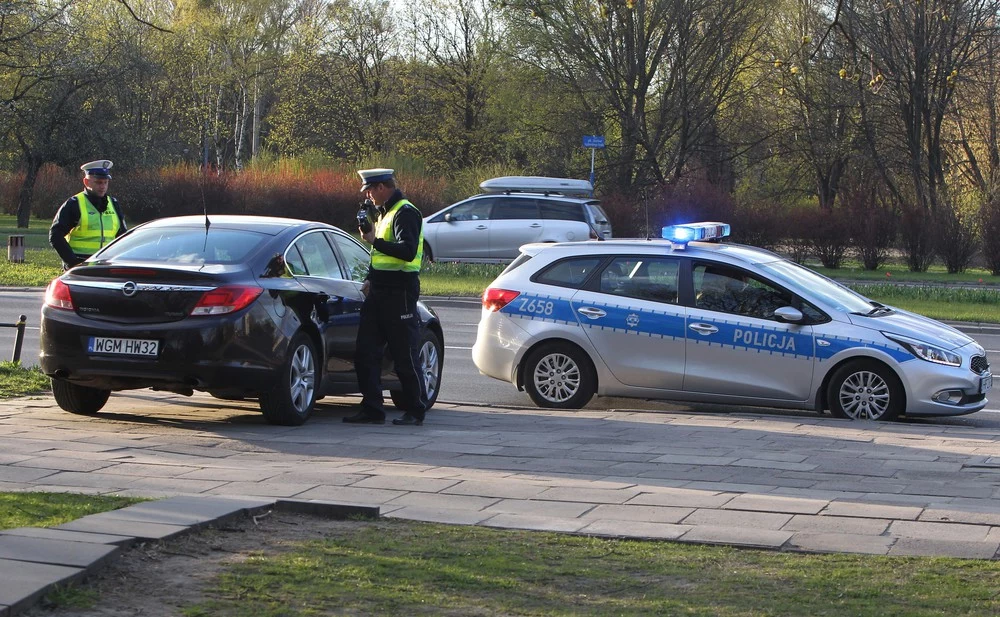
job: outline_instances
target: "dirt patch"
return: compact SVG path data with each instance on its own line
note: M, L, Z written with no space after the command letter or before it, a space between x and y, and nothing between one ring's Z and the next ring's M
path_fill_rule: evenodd
M288 550L298 542L342 535L350 533L368 522L335 520L284 512L271 512L188 534L163 542L138 544L128 549L113 563L84 582L80 587L95 591L98 599L94 608L56 608L43 601L24 615L31 617L171 617L181 614L181 609L202 602L207 598L204 591L213 587L213 579L233 564L240 563L255 554L273 554Z

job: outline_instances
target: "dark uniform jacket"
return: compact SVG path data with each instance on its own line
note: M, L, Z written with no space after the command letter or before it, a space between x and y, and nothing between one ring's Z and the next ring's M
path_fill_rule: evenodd
M63 262L65 267L71 267L83 262L90 255L77 255L71 249L65 237L74 228L80 224L80 208L76 194L65 201L58 210L49 231L49 243L56 250ZM88 199L100 213L104 213L109 203L117 215L120 222L118 233L116 237L122 235L127 229L122 212L115 199L107 195L103 197L98 197L87 191Z

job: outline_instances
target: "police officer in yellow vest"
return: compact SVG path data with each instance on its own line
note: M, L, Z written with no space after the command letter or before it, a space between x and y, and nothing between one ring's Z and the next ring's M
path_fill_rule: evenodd
M359 227L363 240L372 245L369 272L361 288L366 297L361 310L355 357L356 374L363 397L360 413L344 418L344 422L382 424L385 420L383 389L381 381L382 361L387 345L407 403L402 418L394 419L392 424L420 426L423 422L427 404L424 382L418 371L419 316L416 306L420 291L419 274L423 253L422 216L415 206L407 200L396 186L393 170L381 168L358 171L363 183L361 190L376 206L374 226Z
M113 162L109 160L98 160L82 165L84 190L66 200L56 212L49 234L49 242L61 257L65 270L82 262L101 248L126 231L126 224L116 200L107 195Z

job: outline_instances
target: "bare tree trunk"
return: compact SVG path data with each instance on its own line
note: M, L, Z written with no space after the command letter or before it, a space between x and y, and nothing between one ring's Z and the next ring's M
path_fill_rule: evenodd
M25 177L19 192L17 209L16 214L18 228L28 228L31 211L31 204L38 173L42 164L41 158L36 156L28 156Z

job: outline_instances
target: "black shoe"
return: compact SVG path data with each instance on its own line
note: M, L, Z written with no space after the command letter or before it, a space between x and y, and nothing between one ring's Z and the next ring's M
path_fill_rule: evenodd
M385 424L385 416L376 416L364 411L362 411L352 416L343 417L343 423L368 424Z
M392 424L397 425L404 425L421 426L423 422L423 418L417 418L409 413L405 413L401 418L392 420Z

